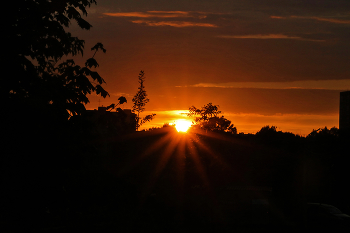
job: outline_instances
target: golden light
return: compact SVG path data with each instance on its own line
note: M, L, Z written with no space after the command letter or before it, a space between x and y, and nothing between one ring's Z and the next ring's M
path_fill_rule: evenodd
M178 120L176 120L175 123L175 127L178 132L187 132L187 131L191 126L192 122L191 124L191 121L180 119Z

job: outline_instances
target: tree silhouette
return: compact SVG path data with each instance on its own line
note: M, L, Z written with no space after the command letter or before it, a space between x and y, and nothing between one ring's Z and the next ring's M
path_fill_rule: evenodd
M265 137L269 137L273 136L277 134L277 128L276 126L272 126L266 125L267 126L263 126L256 134L258 136Z
M147 94L145 90L144 82L145 80L144 71L141 70L139 75L138 77L140 86L138 87L138 91L135 95L132 100L134 104L132 110L134 113L135 111L137 115L136 118L136 131L138 130L141 125L147 122L152 120L156 114L153 114L147 115L143 118L140 118L140 113L141 113L145 110L145 106L149 101L148 97L147 99Z
M11 72L11 78L1 77L2 84L0 88L1 95L9 105L27 105L39 109L45 109L49 111L54 111L56 115L66 119L73 115L80 115L85 109L85 105L89 102L87 95L93 92L105 98L108 94L101 85L105 82L96 71L91 70L99 66L94 57L98 50L106 51L100 42L90 49L94 52L93 56L86 61L85 66L79 66L71 59L58 63L65 56L83 55L85 41L75 37L65 30L74 20L81 29L89 30L92 26L87 21L83 19L81 13L86 16L87 14L86 8L96 4L96 0L85 0L81 1L71 0L21 0L17 1L10 1L7 10L9 14L3 29L4 31L5 45L11 49L6 58L4 64Z
M7 212L16 209L18 213L28 211L27 217L32 218L53 200L60 200L64 179L63 173L82 155L87 156L92 150L86 140L87 136L73 131L72 123L68 120L71 116L80 115L85 111L85 106L89 101L87 95L94 92L103 97L109 96L102 86L104 80L94 69L98 67L95 55L97 51L107 52L100 42L91 48L93 55L82 65L77 65L72 58L77 55L83 55L85 42L65 30L75 21L81 29L89 30L92 26L82 18L87 14L86 8L95 3L95 0L18 0L6 2L6 19L2 24L2 44L6 51L3 55L2 66L4 75L1 75L0 96L3 101L2 114L4 124L0 131L3 139L1 144L2 154L0 159L1 169L9 167L1 175L1 186L6 192L5 197L17 197L12 200L2 199L0 204ZM17 184L19 189L12 189L10 184Z
M211 103L209 103L201 108L201 109L196 108L195 106L191 106L189 109L189 113L188 116L199 116L195 118L195 123L207 121L211 118L214 117L218 117L216 116L222 112L218 110L219 105L214 105Z
M339 129L335 127L333 127L330 129L329 129L326 127L322 128L320 128L316 130L314 129L311 133L307 135L307 138L312 139L330 140L333 140L338 138L339 136Z
M194 120L197 125L206 130L228 132L235 134L237 134L237 130L231 122L231 121L227 119L223 116L219 117L217 116L222 112L218 110L219 106L218 105L214 105L210 103L201 108L201 109L196 108L195 106L191 106L189 109L189 113L187 115L190 117L195 117Z

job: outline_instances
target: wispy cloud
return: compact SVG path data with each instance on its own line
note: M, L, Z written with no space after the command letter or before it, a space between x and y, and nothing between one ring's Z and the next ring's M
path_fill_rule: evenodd
M246 39L302 39L301 37L291 36L280 34L255 34L251 35L221 35L217 37L224 38L229 38Z
M310 19L313 19L319 21L323 21L331 23L342 24L350 24L350 20L337 19L333 18L329 18L315 17L310 17Z
M326 17L308 16L297 16L293 15L293 16L284 17L280 16L270 16L270 18L275 19L286 19L290 18L299 19L308 19L320 21L332 23L339 24L350 24L350 20L346 19L342 19L331 17Z
M289 39L298 40L311 41L315 41L319 42L324 40L318 40L306 38L304 38L297 36L292 36L281 34L252 34L250 35L222 35L216 36L220 38L233 39Z
M140 20L134 20L130 22L141 24L145 24L149 26L163 26L182 27L217 27L216 25L208 23L202 23L183 21L158 21Z
M210 23L192 22L188 20L188 18L201 19L199 20L207 18L207 13L203 12L185 11L148 11L144 12L128 12L108 13L104 13L104 15L116 17L121 17L134 18L129 21L138 24L143 24L149 26L161 26L182 27L218 27L214 24ZM175 18L178 20L165 21L159 19L171 19ZM182 20L186 18L186 22Z
M132 95L127 93L118 92L116 93L111 93L112 96L122 97L120 96L128 97L132 97Z
M128 12L108 13L103 13L104 15L116 17L127 17L146 18L189 18L189 17L202 19L208 17L202 12L179 11L147 11L145 12Z
M270 16L270 18L275 19L286 19L286 17L278 16Z
M249 88L272 89L314 89L337 90L345 90L350 89L350 79L346 79L342 80L309 80L305 81L283 82L240 82L218 83L199 83L189 87L205 87L228 88Z
M167 18L184 17L188 17L188 13L186 12L179 12L173 13L175 12L169 13L162 13L156 12L158 13L150 12L121 12L119 13L103 13L104 15L116 17L127 17L146 18Z

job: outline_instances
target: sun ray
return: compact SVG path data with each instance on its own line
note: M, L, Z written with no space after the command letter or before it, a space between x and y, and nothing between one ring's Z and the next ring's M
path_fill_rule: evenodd
M195 143L203 150L210 155L209 159L212 160L213 163L217 161L220 166L222 166L222 170L223 169L229 170L232 169L228 162L226 162L224 158L219 154L214 152L211 148L207 146L202 142L199 140L198 139Z
M164 151L161 155L152 173L150 174L148 183L146 185L144 192L145 196L146 194L147 196L154 186L157 180L161 173L164 169L173 155L178 143L178 138L174 137L174 135L169 134L169 136L174 140L168 140L168 144L166 147ZM168 136L167 139L169 139Z
M225 152L226 155L230 154L232 156L221 157L223 156L218 155L218 159L220 159L222 168L225 169L225 168L229 170L233 179L228 182L235 183L239 182L243 186L254 183L251 177L242 171L241 167L247 167L247 164L251 164L255 162L252 160L246 160L244 155L250 152L246 152L251 150L251 145L246 141L241 140L234 137L226 137L222 134L209 131L209 132L202 131L197 133L203 137L207 137L211 140L217 140L220 142L222 141L229 142L233 147L230 148L241 148L240 151ZM205 140L199 140L195 143L201 144L200 145L203 149L208 152L213 151L205 144ZM267 149L261 146L260 146L255 146L255 149L259 148L261 150ZM226 183L227 186L231 183Z
M182 137L183 138L180 138L178 145L176 149L175 156L177 169L177 173L176 175L178 188L177 191L179 198L180 203L183 200L184 196L184 186L185 176L186 156L186 138Z
M201 179L204 186L208 188L209 188L210 184L207 176L206 173L205 169L200 160L200 156L198 152L197 148L194 144L193 141L188 140L187 142L190 154L189 158L192 159L195 165L195 167Z
M137 154L139 150L135 149L128 163L124 164L122 171L124 177L130 177L131 182L137 181L138 193L141 203L143 203L152 195L156 195L160 198L166 198L167 203L174 206L177 212L178 219L182 219L184 215L186 195L191 195L195 200L202 191L210 207L215 209L215 215L219 216L221 212L219 201L217 194L217 188L223 187L235 181L237 178L245 183L246 178L239 169L240 165L234 165L236 155L232 154L233 157L225 157L220 153L216 152L217 143L228 140L233 144L240 144L240 141L232 137L228 138L217 133L193 130L184 134L177 133L174 127L167 127L156 132L140 132L132 142L136 142L140 139L140 143L151 142L149 146L143 147L141 153ZM219 172L218 179L214 180L210 179L212 172ZM230 179L225 179L228 173ZM149 138L154 136L154 140Z
M165 136L158 140L153 143L152 145L148 146L144 152L135 158L128 164L123 167L119 172L119 175L125 174L133 169L138 165L145 159L156 152L157 151L158 151L170 140L172 136L170 136L172 135L167 133Z

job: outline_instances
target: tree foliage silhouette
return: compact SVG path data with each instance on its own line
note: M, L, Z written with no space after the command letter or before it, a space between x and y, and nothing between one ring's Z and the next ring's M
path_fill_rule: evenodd
M66 30L74 21L81 29L88 30L92 27L83 17L87 15L87 8L96 3L95 0L18 0L6 2L6 18L2 23L2 44L5 49L1 63L4 73L1 77L0 94L3 104L3 125L0 131L3 139L1 143L2 153L0 160L1 168L10 167L1 174L1 185L6 192L3 197L17 196L14 200L3 199L0 204L9 214L13 208L19 213L23 212L30 219L40 216L41 210L50 203L50 208L54 206L53 201L62 199L61 193L64 181L63 174L72 165L74 160L79 161L79 154L86 156L92 150L82 151L89 146L81 146L85 135L80 138L73 131L72 123L67 120L73 115L80 115L85 109L85 104L89 102L87 95L93 92L104 97L109 96L102 86L104 80L94 69L99 66L94 56L97 51L107 52L100 42L91 49L94 54L82 65L76 64L72 57L79 55L83 55L85 42ZM15 184L20 188L12 189L10 185Z
M266 125L267 126L263 126L256 134L257 136L262 137L269 137L273 136L277 134L277 128L276 126L272 126Z
M218 105L214 105L210 103L201 108L201 109L194 107L196 106L192 106L189 108L189 112L187 115L190 117L194 117L194 120L197 125L202 128L206 130L228 132L235 134L237 134L237 130L231 122L231 121L227 119L223 116L220 117L218 116L221 112Z
M4 35L6 46L12 48L6 58L5 65L12 71L11 78L1 77L2 84L0 88L1 96L12 105L29 105L41 109L54 110L55 114L65 119L73 115L79 115L85 110L85 106L89 101L87 94L94 92L104 98L109 95L101 85L105 82L101 76L91 69L98 67L98 64L94 57L97 51L107 52L100 42L90 49L94 52L93 56L86 61L85 66L79 66L71 59L58 63L65 56L83 55L85 42L65 30L74 20L81 29L89 30L92 26L87 21L83 19L82 15L88 16L86 8L97 2L93 0L84 0L80 1L74 0L20 0L18 1L10 1L7 9L9 13L3 30L7 32Z
M135 95L132 100L134 104L132 110L134 112L136 112L136 130L138 130L141 125L147 122L152 120L156 114L153 114L153 113L142 118L140 118L140 113L141 113L145 110L145 106L149 101L148 97L147 99L147 94L145 90L144 82L145 80L144 71L141 70L139 75L138 77L140 86L138 87L138 91Z
M307 136L307 138L312 139L325 139L329 140L331 139L335 139L339 137L339 129L335 127L333 127L329 129L326 127L322 128L320 128L316 130L315 129L310 133Z

